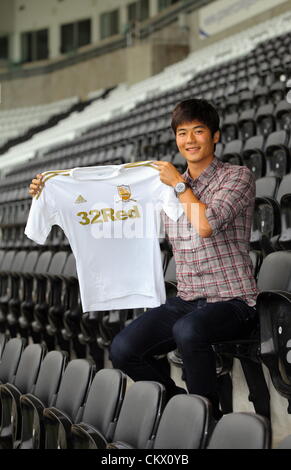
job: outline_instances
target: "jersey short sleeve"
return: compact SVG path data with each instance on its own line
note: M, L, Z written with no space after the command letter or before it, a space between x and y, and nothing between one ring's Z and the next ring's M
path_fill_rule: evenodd
M160 187L157 196L160 202L161 207L170 219L174 221L177 221L183 213L183 207L182 205L176 196L173 188L165 184L160 183Z
M33 198L27 222L25 229L25 233L27 237L31 239L37 243L43 245L45 242L53 225L57 224L56 217L57 211L50 197L49 192L49 186L47 185L42 191L38 199L35 197Z

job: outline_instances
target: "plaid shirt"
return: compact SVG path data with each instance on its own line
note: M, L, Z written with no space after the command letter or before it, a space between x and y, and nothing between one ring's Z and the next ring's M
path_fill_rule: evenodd
M256 304L257 290L256 284L253 274L253 268L249 253L249 244L255 196L255 184L252 173L247 167L234 165L222 162L215 157L209 166L196 179L192 179L187 170L183 175L198 199L207 205L206 215L213 232L209 238L203 238L199 236L184 214L175 223L163 212L165 229L171 243L176 264L176 272L178 287L178 296L185 300L192 300L198 298L206 298L208 302L215 302L239 297L252 306Z

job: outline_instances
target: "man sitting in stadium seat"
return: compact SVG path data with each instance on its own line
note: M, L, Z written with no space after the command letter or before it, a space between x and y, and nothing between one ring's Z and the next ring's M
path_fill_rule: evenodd
M224 163L215 157L215 146L220 137L218 113L212 105L205 100L191 99L178 104L173 111L172 124L178 149L189 165L183 176L170 162L156 161L162 183L173 187L184 209L184 214L175 222L163 214L165 228L172 246L176 264L178 289L177 297L168 298L165 304L147 311L124 328L113 340L109 351L113 366L126 372L134 381L149 380L161 382L166 388L168 398L185 391L178 387L171 378L167 359L159 357L178 347L183 361L186 385L189 393L206 396L213 404L213 415L217 420L220 416L215 354L212 347L212 343L240 338L250 333L254 323L257 288L252 272L252 264L249 254L249 242L255 195L255 183L251 171L246 167ZM30 186L30 194L35 195L42 181L39 174Z

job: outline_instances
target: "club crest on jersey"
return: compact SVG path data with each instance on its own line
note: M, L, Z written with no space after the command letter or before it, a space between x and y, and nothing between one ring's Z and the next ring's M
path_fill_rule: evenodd
M85 198L81 195L79 195L75 201L76 204L78 204L82 203L87 202Z
M136 202L136 200L132 199L131 196L131 190L129 185L121 185L117 186L119 196L121 197L121 201L127 202L128 201L132 201Z

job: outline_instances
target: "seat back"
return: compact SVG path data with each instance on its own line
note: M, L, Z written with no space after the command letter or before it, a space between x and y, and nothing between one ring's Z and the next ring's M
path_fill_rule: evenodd
M258 274L258 287L259 291L274 290L280 290L287 291L291 292L291 252L285 251L280 251L271 253L264 259Z
M91 385L86 402L82 419L84 423L92 425L102 433L107 441L111 441L113 436L117 421L124 398L126 387L126 375L117 369L101 369L96 374Z
M131 385L126 392L114 435L113 440L114 445L118 448L123 443L127 446L132 448L141 449L151 448L164 403L164 397L165 391L164 386L156 382L146 381L139 381Z
M6 344L3 352L0 364L0 383L13 383L15 375L17 370L21 355L23 351L25 343L24 339L16 338L12 338Z
M271 444L271 429L269 420L255 413L232 413L225 415L218 421L210 438L207 449L269 449Z
M159 424L153 448L156 449L195 449L204 448L206 443L207 434L210 422L211 410L211 404L206 398L196 395L176 395L169 401L164 410Z
M74 421L75 421L81 408L84 404L90 383L91 383L94 371L94 367L85 359L73 359L68 364L63 375L60 386L56 402L54 406L65 413Z
M67 355L63 352L55 350L47 353L42 362L39 372L34 391L34 395L43 403L45 407L52 406L54 403L56 396L67 361Z
M14 384L22 394L29 393L33 393L33 388L36 382L42 360L43 360L46 350L46 348L39 344L29 344L24 350L21 356L20 360L16 374Z
M263 363L267 366L275 389L283 396L290 400L291 398L291 339L291 323L290 319L291 303L291 293L282 291L266 291L259 294L257 300L257 308L260 320L260 352ZM289 280L290 282L291 274L289 270Z

